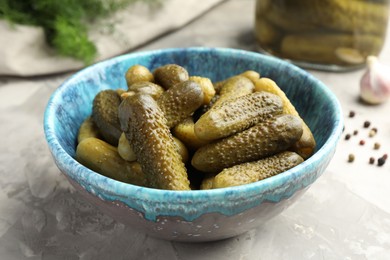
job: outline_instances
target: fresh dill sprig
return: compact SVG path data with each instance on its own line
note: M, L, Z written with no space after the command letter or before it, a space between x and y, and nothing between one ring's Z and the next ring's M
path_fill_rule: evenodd
M88 38L88 30L87 23L109 15L120 9L125 7L132 3L141 0L40 0L0 0L0 19L4 19L8 21L12 24L20 24L37 26L41 26L44 30L46 39L49 45L53 47L60 55L72 57L81 60L86 64L92 63L96 57L97 51L95 44ZM150 2L154 0L143 0L146 2Z

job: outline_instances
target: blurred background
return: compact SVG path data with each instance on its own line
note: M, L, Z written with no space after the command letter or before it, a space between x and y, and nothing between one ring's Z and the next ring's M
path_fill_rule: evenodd
M382 63L390 64L390 51L387 39L388 0L185 0L84 0L0 0L0 166L0 259L14 260L27 259L67 259L315 259L388 259L390 252L390 203L389 199L390 163L380 167L368 164L367 156L379 156L390 151L390 131L389 102L376 106L363 105L359 100L360 80L364 73L366 58L370 55L378 55ZM50 95L59 85L76 71L92 63L125 53L164 48L190 46L225 47L264 52L287 59L303 67L329 87L339 99L344 111L346 133L359 129L358 139L367 138L361 124L367 119L379 130L375 140L381 141L382 149L374 151L369 145L359 146L357 142L341 140L339 149L323 177L311 187L298 203L265 225L238 237L213 243L197 244L174 243L158 240L132 230L104 215L80 198L54 165L45 141L42 127L43 113ZM356 158L353 164L347 162L348 153L354 153ZM351 110L357 114L353 119L348 116Z

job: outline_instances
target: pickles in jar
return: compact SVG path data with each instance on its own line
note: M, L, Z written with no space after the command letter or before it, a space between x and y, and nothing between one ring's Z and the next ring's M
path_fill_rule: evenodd
M378 56L383 46L387 29L389 10L389 1L365 0L281 0L277 1L263 0L257 0L254 33L261 49L266 52L279 57L291 60L299 65L332 70L363 67L366 63L366 58L371 55Z

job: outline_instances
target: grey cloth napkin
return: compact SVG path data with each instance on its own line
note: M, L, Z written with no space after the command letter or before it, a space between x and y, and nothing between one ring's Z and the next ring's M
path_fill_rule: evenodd
M95 24L92 24L89 33L91 38L97 46L98 54L96 61L103 60L129 51L157 37L181 27L202 14L223 0L163 0L157 5L149 5L139 2L132 5L123 10L119 11L114 15ZM11 26L6 22L0 19L0 75L23 76L33 76L51 74L80 69L85 66L82 62L71 58L63 57L56 55L55 51L49 47L45 41L43 29L39 27L26 26L22 25Z

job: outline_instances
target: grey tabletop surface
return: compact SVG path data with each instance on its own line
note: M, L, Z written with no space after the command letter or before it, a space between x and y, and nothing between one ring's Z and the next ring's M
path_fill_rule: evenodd
M377 106L366 106L358 101L359 83L363 70L341 73L336 73L308 70L315 76L325 83L336 95L342 105L346 134L358 129L358 134L348 141L341 139L335 155L326 171L295 204L265 224L237 237L215 242L192 244L159 240L133 230L103 214L83 200L66 181L54 164L44 139L42 123L45 106L51 94L71 73L29 78L18 78L4 77L0 79L0 259L12 260L27 259L83 259L287 259L390 259L390 162L381 167L368 164L368 157L390 153L390 102ZM133 51L148 50L163 48L198 46L238 48L256 52L256 44L253 36L254 0L231 0L223 2L185 26L151 41ZM367 129L363 129L363 122L369 120L379 131L375 137L369 139ZM387 43L379 58L382 62L390 64L390 42ZM353 163L347 163L347 157L352 152L356 158ZM375 142L381 142L380 150L372 149ZM348 116L350 111L357 112L353 119ZM358 145L362 139L366 141L365 145Z

